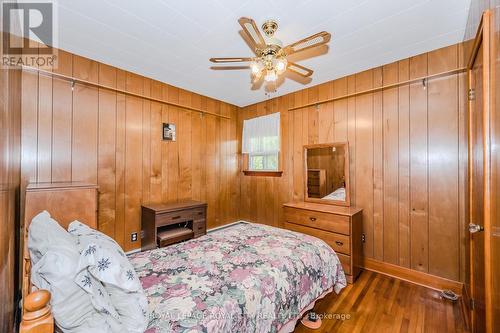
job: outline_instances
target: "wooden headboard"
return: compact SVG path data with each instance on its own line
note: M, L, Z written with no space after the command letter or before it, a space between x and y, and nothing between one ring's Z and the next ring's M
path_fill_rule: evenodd
M20 327L20 332L39 332L33 329L36 320L30 316L32 313L39 312L45 309L50 315L50 309L47 304L50 299L50 294L42 293L29 297L31 289L30 276L31 263L28 248L28 232L31 221L36 215L45 210L66 230L71 221L77 220L93 228L97 228L97 212L98 206L97 191L98 187L94 184L79 183L74 182L70 183L41 183L28 185L26 189L25 211L25 215L23 230L23 256L22 279L23 317L23 321ZM39 329L40 327L39 317L36 321Z

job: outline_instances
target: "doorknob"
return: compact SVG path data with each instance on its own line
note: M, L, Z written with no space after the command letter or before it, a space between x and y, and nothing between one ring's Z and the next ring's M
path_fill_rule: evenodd
M471 233L475 233L479 232L484 231L484 228L482 226L475 224L471 223L470 225L469 223L469 232Z

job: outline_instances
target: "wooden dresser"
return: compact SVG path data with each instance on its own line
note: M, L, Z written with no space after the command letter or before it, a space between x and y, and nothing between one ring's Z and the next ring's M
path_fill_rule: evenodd
M308 196L311 198L321 198L327 195L326 183L326 169L308 169L307 172L307 185Z
M307 202L284 203L284 227L290 230L310 235L322 239L334 249L338 256L344 269L348 283L353 283L356 279L361 271L360 264L362 249L362 209Z
M192 238L196 238L206 234L206 217L207 203L189 200L181 202L143 205L141 222L142 224L142 235L141 248L143 251L153 249L157 247ZM188 236L186 233L179 232L181 228L186 228L192 231ZM172 236L171 242L166 239L162 238L163 234L166 237Z

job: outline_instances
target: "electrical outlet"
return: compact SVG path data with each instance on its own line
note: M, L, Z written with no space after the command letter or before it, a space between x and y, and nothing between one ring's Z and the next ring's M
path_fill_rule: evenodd
M141 230L141 238L142 240L145 236L145 234L144 230Z
M366 236L363 232L361 239L364 244L366 241Z
M138 240L138 233L136 232L132 233L131 234L131 241L134 242Z

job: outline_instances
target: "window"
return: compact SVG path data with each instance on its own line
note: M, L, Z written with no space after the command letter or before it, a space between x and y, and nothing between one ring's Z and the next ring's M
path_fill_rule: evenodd
M242 153L247 155L246 160L245 171L267 172L265 171L278 172L279 168L280 133L280 112L269 115L255 118L244 121L243 125L242 148Z

